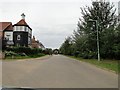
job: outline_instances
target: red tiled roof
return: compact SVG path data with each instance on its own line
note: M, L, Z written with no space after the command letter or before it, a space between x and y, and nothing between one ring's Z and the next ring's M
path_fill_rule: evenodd
M12 23L10 22L0 22L0 30L4 31L5 30L13 30Z
M24 19L22 19L16 24L14 25L27 25L27 24Z
M20 25L26 26L30 28L32 30L26 22L25 19L21 19L19 22L13 25L14 26L18 25L19 27L19 25L22 26Z

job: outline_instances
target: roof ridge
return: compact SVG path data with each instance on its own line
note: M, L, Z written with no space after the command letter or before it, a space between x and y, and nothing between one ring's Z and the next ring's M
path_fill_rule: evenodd
M10 26L11 22L4 28L4 29L8 28Z
M7 28L11 25L12 25L12 22L0 22L1 26L0 27L3 31L4 30Z
M13 26L12 23L9 23L9 24L6 29L9 30L13 30Z
M17 25L28 25L24 19L21 19L20 21L15 24Z

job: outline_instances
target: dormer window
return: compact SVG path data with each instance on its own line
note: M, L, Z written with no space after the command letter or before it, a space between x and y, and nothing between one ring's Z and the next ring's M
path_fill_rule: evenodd
M17 35L17 39L18 41L22 38L21 37L20 35Z

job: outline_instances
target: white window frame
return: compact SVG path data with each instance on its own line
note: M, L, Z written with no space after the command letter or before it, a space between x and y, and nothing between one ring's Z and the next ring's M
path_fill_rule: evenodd
M21 39L21 35L17 35L17 40L20 41Z

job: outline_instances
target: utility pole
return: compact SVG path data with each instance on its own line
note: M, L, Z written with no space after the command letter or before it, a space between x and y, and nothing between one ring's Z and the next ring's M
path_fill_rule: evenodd
M100 61L100 51L99 40L99 36L98 25L98 21L96 20L89 19L89 22L95 22L97 34L97 51L98 57L98 61Z

